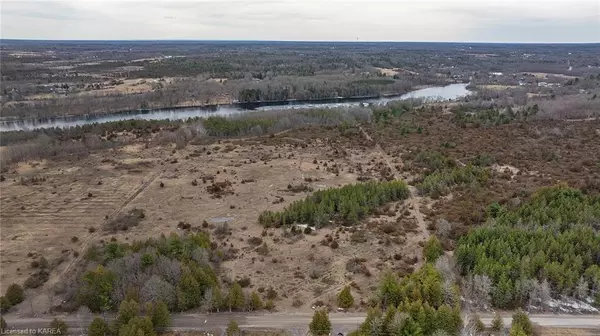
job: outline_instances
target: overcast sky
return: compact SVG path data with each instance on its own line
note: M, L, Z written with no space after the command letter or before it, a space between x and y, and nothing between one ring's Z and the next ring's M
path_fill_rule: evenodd
M67 0L63 1L43 0L0 0L1 12L0 34L2 38L46 39L178 39L215 40L273 40L382 41L461 41L516 42L600 42L600 0L196 0L192 1L146 0Z

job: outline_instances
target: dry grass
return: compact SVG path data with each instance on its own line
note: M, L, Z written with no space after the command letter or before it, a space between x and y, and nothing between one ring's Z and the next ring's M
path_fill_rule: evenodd
M287 187L304 185L315 190L355 183L360 173L379 179L383 159L376 149L364 146L360 137L344 137L335 129L306 129L288 132L279 136L221 142L217 144L190 145L173 153L171 146L144 147L134 143L117 150L100 150L84 158L68 161L49 160L43 164L22 164L27 170L15 166L8 169L2 187L1 277L2 283L23 282L30 275L28 251L46 256L50 262L64 258L51 274L51 279L64 270L76 251L80 252L87 241L96 242L114 239L121 242L143 239L177 231L180 222L189 224L191 228L201 227L204 220L215 229L227 223L227 232L219 242L239 251L237 257L221 264L225 275L251 279L250 289L273 287L280 294L275 306L281 311L306 311L315 300L334 303L337 292L352 281L365 290L355 294L357 302L370 296L370 284L382 269L404 267L403 263L384 251L392 247L398 254L418 256L420 248L417 243L423 239L418 233L409 233L384 249L384 233L366 234L360 242L351 242L352 232L326 228L307 234L290 235L279 230L269 230L263 235L263 228L257 224L258 214L264 210L279 210L311 192L303 187L301 193L290 192ZM101 228L103 223L121 219L135 208L144 209L145 217L135 226L129 226L127 231L89 231L90 227ZM365 259L364 265L372 277L365 276L365 271L355 274L346 271L346 262L354 256ZM31 177L43 177L47 180L39 185L21 185L17 182L25 171ZM319 244L327 235L339 244L336 249ZM319 275L313 279L309 276L317 264ZM339 172L328 171L326 165L337 165ZM382 216L379 220L396 221L394 217ZM112 216L113 211L122 207L121 212ZM77 242L70 241L73 236L79 237ZM320 256L315 262L310 254ZM404 244L405 239L415 243ZM312 290L320 287L318 294ZM216 191L221 198L214 198ZM296 293L293 297L285 293Z

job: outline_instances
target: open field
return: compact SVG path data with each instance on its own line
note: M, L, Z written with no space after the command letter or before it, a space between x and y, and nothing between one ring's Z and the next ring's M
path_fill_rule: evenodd
M35 270L29 264L42 255L54 266L48 286L60 280L57 276L79 256L83 255L88 244L115 239L122 241L140 240L176 231L178 223L184 222L198 228L206 220L213 229L226 221L232 233L219 241L233 253L231 260L223 263L224 273L233 278L250 278L252 288L273 286L283 297L276 305L284 311L298 309L304 310L317 300L334 305L336 293L345 285L352 284L356 290L357 300L367 302L373 289L372 279L377 277L380 271L389 268L410 272L420 261L420 245L426 234L417 227L416 219L405 215L408 204L391 204L391 211L351 229L322 228L311 234L289 237L280 229L263 230L257 223L258 214L265 209L277 210L305 196L307 192L292 192L288 186L305 185L316 190L356 183L358 177L380 178L384 159L375 148L360 145L360 138L350 139L342 137L336 129L316 137L312 130L293 132L272 138L222 141L208 145L191 145L173 152L171 147L145 147L141 144L98 152L81 160L22 164L4 175L8 179L2 183L2 204L3 224L2 237L2 283L24 282ZM143 209L146 215L140 225L118 234L103 232L102 226L106 216L112 218L133 208ZM214 198L205 188L213 182L205 179L212 175L216 182L231 181L231 187L222 198ZM361 275L346 271L348 261L353 258L364 260ZM376 229L386 225L397 226L390 235ZM339 248L329 248L328 235L339 243ZM264 242L269 251L258 253L253 251ZM28 183L32 178L44 179L40 182Z
M491 325L495 316L509 327L511 316L526 320L522 308L540 323L539 335L585 335L600 310L600 70L597 64L598 45L565 46L482 44L235 42L181 42L148 44L144 42L105 42L103 49L92 43L2 41L2 117L17 119L89 114L163 107L233 103L248 112L223 116L219 112L185 120L121 120L64 128L41 128L2 132L0 151L0 311L10 322L43 324L48 316L61 313L70 326L97 313L109 318L128 314L173 314L173 330L221 327L234 317L246 327L306 327L314 310L331 312L335 327L342 324L344 333L359 328L355 336L409 334L420 328L424 336L466 333L465 329ZM471 92L450 102L432 96L377 105L362 99L360 104L312 107L315 99L338 97L374 97L459 82ZM291 105L295 108L260 110L265 101ZM150 321L150 328L165 328L160 319ZM584 314L579 319L552 315L547 314ZM121 334L123 325L114 325L111 334ZM126 325L138 323L130 315Z

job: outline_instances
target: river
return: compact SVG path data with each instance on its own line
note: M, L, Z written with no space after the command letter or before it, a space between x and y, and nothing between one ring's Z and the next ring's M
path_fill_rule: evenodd
M106 114L47 118L43 119L32 119L7 121L0 121L0 132L19 130L29 130L54 127L65 128L90 124L132 119L159 120L167 119L172 120L183 120L195 117L202 117L214 115L224 116L263 110L301 109L320 108L331 108L354 107L364 104L384 105L392 101L411 99L422 99L430 101L437 101L452 100L471 94L466 88L468 84L452 84L445 86L433 87L412 91L403 95L389 97L367 98L340 98L305 101L299 100L295 101L255 103L237 103L206 107L173 108L149 110L136 110Z

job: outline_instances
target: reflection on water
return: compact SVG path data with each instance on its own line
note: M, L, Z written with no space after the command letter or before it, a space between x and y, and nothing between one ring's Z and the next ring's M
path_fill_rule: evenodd
M384 105L391 101L395 101L415 98L435 101L456 99L471 93L466 88L467 84L451 84L443 87L432 87L413 91L403 95L392 97L351 99L324 99L317 102L293 101L282 103L234 104L205 108L185 108L122 112L110 114L93 116L84 116L62 117L47 119L12 121L0 121L0 132L15 130L26 130L57 127L64 128L96 123L102 123L114 121L134 119L157 120L184 120L195 117L214 115L224 116L258 110L270 110L293 109L353 107L367 104Z

